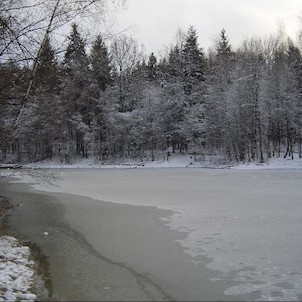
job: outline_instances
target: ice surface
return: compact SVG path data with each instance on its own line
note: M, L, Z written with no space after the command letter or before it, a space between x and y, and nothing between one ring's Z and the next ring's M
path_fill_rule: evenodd
M120 170L88 169L57 170L62 177L58 187L44 188L36 186L36 189L74 194L110 202L143 206L151 206L174 211L173 215L166 218L165 223L172 229L187 233L186 238L178 242L190 256L193 262L199 255L205 255L211 260L207 267L220 273L215 279L226 280L231 279L240 283L226 289L225 294L230 295L261 293L261 300L300 300L302 293L302 267L301 258L302 242L301 238L302 220L302 170L280 170L280 165L275 170L249 170L177 169L124 169Z

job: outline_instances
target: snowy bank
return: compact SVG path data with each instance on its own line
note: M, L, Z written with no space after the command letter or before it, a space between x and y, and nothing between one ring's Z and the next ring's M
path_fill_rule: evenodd
M31 292L31 288L33 284L34 268L34 262L30 258L30 250L28 246L24 246L19 243L16 238L9 236L2 236L0 239L0 301L9 301L32 300L36 300L37 296Z
M264 163L251 163L241 164L233 167L233 168L238 169L268 169L272 170L283 169L296 169L301 170L302 168L302 159L299 159L297 155L294 159L285 158L273 158L268 161L270 162Z
M105 169L116 168L189 168L217 168L221 169L223 168L246 169L302 169L302 160L296 155L294 159L274 158L265 163L249 162L251 163L229 163L219 156L196 156L188 154L178 153L172 153L169 158L160 160L139 162L135 161L126 161L118 163L105 164L97 161L93 158L87 159L80 159L70 164L63 164L55 160L47 160L23 165L24 168L42 168L46 169L69 168L101 168Z
M22 165L23 168L37 168L52 169L62 168L66 169L71 168L101 168L105 169L118 168L182 168L190 167L203 168L227 168L231 166L225 163L217 156L197 156L176 152L178 153L172 153L167 159L167 157L153 161L149 160L142 161L126 160L121 161L117 162L99 162L93 157L86 159L80 159L76 160L70 164L63 164L56 160L46 160L38 162Z

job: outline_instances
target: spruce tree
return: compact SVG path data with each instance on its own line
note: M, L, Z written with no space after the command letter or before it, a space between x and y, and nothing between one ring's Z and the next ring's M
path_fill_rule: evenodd
M205 80L204 76L205 72L205 60L204 55L201 49L199 48L197 40L198 38L195 28L191 25L188 30L185 44L182 52L183 64L183 72L184 88L185 94L189 96L193 93L195 89L200 83L200 82Z
M88 60L85 49L85 43L80 34L78 28L77 24L73 23L72 26L71 32L69 36L68 35L69 43L65 53L64 58L63 65L65 69L70 70L76 68L82 68L86 69L88 65Z
M108 85L112 82L112 73L111 62L106 45L105 44L100 35L98 35L93 43L90 55L90 60L92 71L93 78L96 83L101 90L104 91Z
M205 146L205 116L204 112L205 92L205 72L206 64L204 55L201 49L199 48L197 40L198 37L195 29L192 25L188 30L185 43L182 52L182 60L183 72L182 76L183 88L185 96L183 105L184 111L183 119L180 125L180 129L179 133L185 138L187 149L198 154L202 154Z
M220 38L218 42L217 52L218 56L227 57L231 55L232 53L232 49L230 43L229 45L229 40L226 34L226 30L224 28L221 30L220 37Z
M232 48L226 33L225 29L222 29L216 47L210 54L210 61L209 68L210 72L208 76L207 86L208 96L206 103L207 127L207 144L209 149L216 150L220 149L223 150L228 149L226 141L228 124L226 117L227 109L227 97L231 84L231 76L234 66L235 55L232 51Z
M37 71L37 75L36 86L38 86L46 88L46 86L50 89L54 88L58 85L57 80L57 63L55 59L54 52L54 51L50 43L49 37L47 37L43 46L39 59Z
M32 119L34 123L31 132L35 133L34 138L32 141L35 146L35 155L36 159L52 158L54 151L55 153L56 140L58 139L59 127L61 123L58 113L58 97L59 91L58 68L53 49L50 43L49 37L47 37L42 49L39 59L36 77L36 82L34 88L34 99L35 105L32 113L36 117Z
M88 138L90 137L90 124L93 118L93 111L90 91L89 89L91 85L91 74L89 68L89 61L85 49L86 45L79 32L77 24L73 24L69 37L69 43L64 57L62 69L62 88L61 99L64 112L64 118L66 122L65 135L65 142L67 142L68 147L66 151L68 156L66 160L69 161L71 156L75 154L80 155L84 157L88 157L88 149L90 142Z
M150 56L149 55L149 60L147 65L148 75L149 80L155 80L157 75L157 60L153 52L152 52Z
M175 46L175 47L171 49L169 55L168 60L168 64L169 76L175 78L173 77L180 77L182 74L183 69L182 66L183 66L182 61L182 57L180 48L177 46ZM176 79L172 79L174 80Z

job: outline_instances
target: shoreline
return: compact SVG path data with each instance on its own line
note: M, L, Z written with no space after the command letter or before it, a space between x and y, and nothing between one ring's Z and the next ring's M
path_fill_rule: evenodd
M302 170L302 161L297 153L293 158L274 157L267 159L263 164L256 161L246 162L230 162L223 159L218 155L214 156L207 156L196 158L190 154L175 153L168 159L158 159L154 161L140 161L130 160L106 162L98 161L93 157L87 159L79 158L75 158L73 162L68 164L62 163L57 159L45 160L29 163L23 165L15 164L6 164L0 165L0 168L16 169L20 168L29 169L80 169L84 168L99 169L132 169L136 168L140 169L165 168L189 168L212 169L233 169L237 170L254 169L258 170L263 169L273 170L278 169L295 169Z
M0 252L1 266L1 272L0 283L1 285L0 298L5 300L15 300L34 301L38 298L46 297L46 289L44 286L44 277L47 270L40 259L44 259L43 258L38 247L33 245L28 242L24 242L18 235L11 232L8 220L9 213L13 210L13 206L8 198L4 196L0 196L0 240L1 248Z
M177 242L181 239L185 238L187 233L172 230L166 226L163 218L172 215L172 211L159 209L149 206L135 206L118 204L96 200L81 196L61 193L54 193L35 191L29 184L19 183L7 183L6 193L13 197L13 204L22 204L10 215L9 222L10 226L26 240L37 245L49 263L49 272L52 283L52 297L45 300L104 301L130 300L135 301L162 301L209 300L213 301L222 300L226 301L235 300L252 299L256 296L225 296L223 292L228 284L224 281L211 281L218 273L205 267L209 260L206 256L200 256L192 259ZM43 235L47 231L47 236Z
M25 230L24 226L25 221L18 226L19 222L16 221L21 217L28 214L28 209L26 204L28 201L24 194L24 188L30 186L27 184L17 184L19 193L6 191L10 195L15 195L12 201L13 209L9 216L8 227L9 231L15 235L22 242L24 241L39 258L35 257L37 267L41 266L41 259L50 269L48 278L46 278L48 295L38 295L38 300L42 301L47 300L53 301L60 300L72 300L76 301L85 300L101 300L105 301L112 300L114 301L123 299L127 300L148 301L171 301L175 300L167 294L157 285L151 281L147 275L141 275L125 264L114 261L98 253L86 240L81 234L65 225L60 222L60 240L54 238L54 229L47 228L49 235L45 236L46 223L39 233L30 231L30 235ZM104 285L102 289L104 296L89 296L92 292L81 293L81 287L76 288L72 283L76 281L66 278L64 284L60 285L58 284L63 281L61 277L57 281L58 276L70 277L74 278L74 276L68 276L63 265L66 260L66 255L60 255L62 259L56 258L60 264L55 264L54 258L57 255L50 255L47 251L52 244L45 243L50 237L53 244L56 240L56 246L52 246L53 249L57 249L60 242L69 241L69 249L72 245L72 251L77 251L76 255L70 255L76 258L75 262L80 261L79 256L86 265L90 265L83 258L87 257L87 253L91 253L98 262L102 262L101 266L108 274L108 270L113 272L114 276L109 276L109 280L102 280ZM41 193L34 191L26 194L37 197L39 200L43 196L56 195L56 194ZM46 208L45 212L52 212L51 206L47 206L45 200L41 201ZM61 220L63 215L61 215L64 211L61 205L55 204L60 208L58 212ZM107 293L117 286L121 288L112 295ZM64 253L62 249L57 253ZM0 188L3 188L1 182ZM23 199L24 203L20 203ZM72 269L69 266L68 270ZM43 275L46 275L44 270ZM120 280L120 275L123 280ZM90 268L92 270L93 264ZM46 274L48 275L47 269Z

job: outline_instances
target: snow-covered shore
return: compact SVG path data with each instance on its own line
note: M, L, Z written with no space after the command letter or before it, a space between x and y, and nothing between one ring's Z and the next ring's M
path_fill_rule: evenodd
M35 281L35 264L32 259L31 252L29 247L20 243L17 238L13 237L7 233L5 224L3 224L3 220L11 206L6 198L0 195L0 301L35 301L37 297L32 291Z
M32 284L33 286L34 268L34 262L30 258L30 250L28 246L21 245L16 238L9 236L1 236L0 239L0 301L12 301L29 300L33 301L37 299L37 296L31 292Z
M55 160L48 160L22 165L26 168L43 168L47 169L56 168L54 169L61 168L113 168L183 168L187 167L194 168L192 167L201 168L222 168L245 169L302 169L302 159L299 159L297 154L294 159L286 158L273 158L265 163L259 163L255 162L235 164L236 163L227 163L218 157L207 157L195 159L193 155L178 153L176 153L171 155L168 159L164 159L155 161L150 161L140 162L130 161L121 163L103 164L92 159L81 159L69 164L63 164Z

